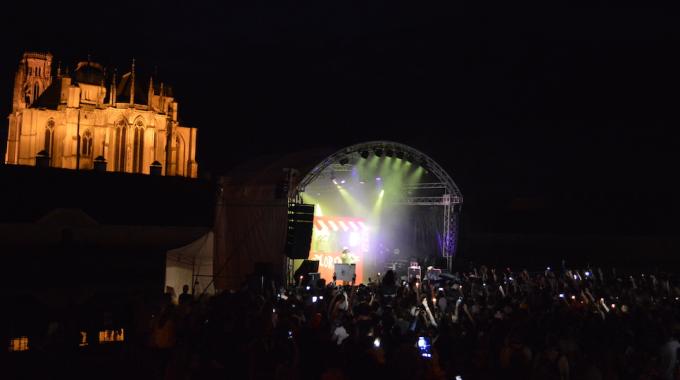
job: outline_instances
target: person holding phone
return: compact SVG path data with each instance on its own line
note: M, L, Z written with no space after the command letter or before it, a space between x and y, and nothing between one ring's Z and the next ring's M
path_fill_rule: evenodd
M436 350L433 346L437 339L437 336L433 339L429 336L422 335L418 337L416 345L421 356L425 361L426 374L425 378L430 379L445 379L446 373L439 365L439 359Z
M432 358L431 341L429 337L423 336L419 336L418 339L417 344L420 354L423 358L430 359Z

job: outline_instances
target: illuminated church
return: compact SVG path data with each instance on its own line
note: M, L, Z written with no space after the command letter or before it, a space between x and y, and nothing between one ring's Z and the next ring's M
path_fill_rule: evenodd
M53 75L51 54L28 52L23 54L15 77L12 112L9 117L9 127L5 162L9 164L47 166L58 168L108 171L190 177L197 177L196 146L197 129L180 125L178 118L178 104L170 88L162 83L154 83L152 77L142 81L136 76L134 59L129 72L118 77L116 72L110 73L100 64L89 61L80 62L72 73L62 73L59 67Z

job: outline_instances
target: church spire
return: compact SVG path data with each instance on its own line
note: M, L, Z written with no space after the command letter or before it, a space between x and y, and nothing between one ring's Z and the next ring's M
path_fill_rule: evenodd
M132 108L134 105L135 82L135 60L133 57L132 61L131 72L130 80L131 78L130 93L130 101L129 103Z
M104 68L103 72L104 74L100 82L100 88L98 89L97 104L98 107L102 106L106 95L106 87L105 83L106 73L106 68ZM104 95L102 98L101 93L103 89Z
M149 81L148 100L147 98L148 109L151 110L152 106L152 101L154 93L153 82L153 77L151 76Z
M114 107L115 107L117 98L116 90L117 92L116 85L116 79L117 69L114 68L110 93L110 105Z
M159 108L161 113L165 113L164 104L164 85L162 81L160 84L160 93Z

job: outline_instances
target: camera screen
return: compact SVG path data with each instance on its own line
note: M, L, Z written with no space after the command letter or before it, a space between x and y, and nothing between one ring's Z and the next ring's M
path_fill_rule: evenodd
M431 350L431 345L430 338L422 336L418 338L418 343L417 341L418 348L422 356L428 359L432 357Z

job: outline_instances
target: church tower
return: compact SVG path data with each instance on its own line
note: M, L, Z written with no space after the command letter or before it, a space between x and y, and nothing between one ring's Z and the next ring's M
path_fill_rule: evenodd
M25 52L22 57L15 78L13 97L13 112L17 112L29 107L51 83L51 74L52 54L47 53Z
M5 164L60 168L65 169L110 171L139 174L182 176L193 178L197 177L196 147L197 129L186 126L178 120L178 103L170 87L161 85L157 92L153 80L145 81L136 70L134 59L130 72L118 76L115 71L109 79L105 66L89 60L79 62L73 72L62 75L59 67L53 78L51 70L53 56L48 53L26 52L21 58L15 78L12 113L8 117L7 147L5 154Z

